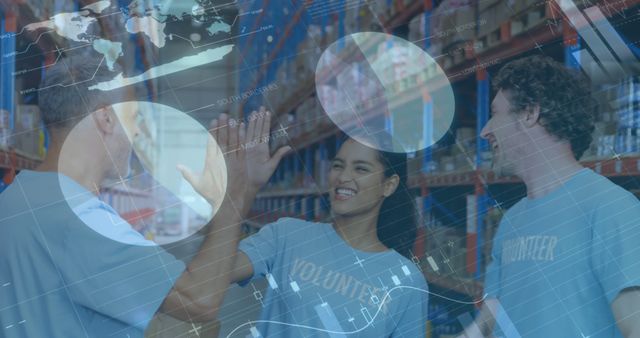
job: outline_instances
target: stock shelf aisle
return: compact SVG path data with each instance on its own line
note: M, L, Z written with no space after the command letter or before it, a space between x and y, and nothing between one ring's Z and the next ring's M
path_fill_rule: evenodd
M507 11L499 9L507 2L498 0L484 1L484 5L474 8L476 27L472 38L455 42L448 46L436 46L438 33L429 23L443 19L438 7L447 1L403 1L404 6L382 20L377 29L405 38L413 25L421 30L422 37L411 40L430 52L439 48L437 61L447 74L457 95L470 98L474 103L456 109L457 120L447 136L430 150L417 153L410 166L410 185L421 211L423 228L414 249L429 283L439 289L452 291L457 299L472 300L481 298L484 269L491 246L491 239L500 216L496 210L496 204L508 207L524 195L524 186L517 177L498 177L488 169L488 143L477 136L489 117L490 76L506 62L520 55L544 54L577 69L583 65L574 57L586 44L559 7L552 2L523 1ZM301 114L309 109L309 100L315 100L315 80L313 72L302 72L295 80L295 86L288 87L283 97L266 96L265 101L276 113L275 129L282 128L292 131L288 138L277 145L287 142L298 152L284 159L267 188L259 194L248 224L255 229L284 215L319 221L327 220L326 179L321 173L336 150L342 133L326 116ZM640 177L640 149L609 152L599 150L583 160L583 164L630 190L639 190L636 178ZM287 41L292 29L287 29L264 59L265 65L259 70L253 88L288 79L277 75L278 66L293 59L299 41ZM632 11L640 2L634 0L623 2L597 1L593 4L612 24L616 30L629 31L638 15ZM473 163L451 168L446 167L447 161L438 154L460 146L453 138L470 141L468 161ZM333 16L333 32L339 32L328 39L323 32L320 48L324 48L347 32L342 12ZM443 259L458 264L453 271L438 271L430 264L429 258L444 266ZM489 22L485 27L479 23L492 8L507 16ZM440 246L450 247L447 257L437 257L428 249ZM459 139L461 129L469 129L472 134L468 139ZM434 224L443 228L450 232L442 234L434 233ZM593 147L600 147L601 135L596 135ZM639 41L640 37L633 35L625 41ZM299 15L287 27L299 24ZM445 334L442 330L433 329L432 334ZM247 101L243 107L249 107L257 103ZM441 236L446 242L436 242ZM311 119L317 123L307 125Z

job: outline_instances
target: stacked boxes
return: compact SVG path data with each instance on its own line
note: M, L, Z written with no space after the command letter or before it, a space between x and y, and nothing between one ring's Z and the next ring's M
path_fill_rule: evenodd
M479 20L478 31L478 35L479 49L482 50L490 48L499 44L508 34L505 30L503 24L508 21L512 13L510 8L507 6L506 1L498 1L491 5L481 10L478 15Z
M480 50L487 49L507 40L511 37L522 33L542 23L547 17L549 4L545 1L534 0L508 1L498 0L479 1L478 30L478 39L480 42Z
M538 25L545 19L547 6L545 1L527 0L525 1L516 1L514 4L513 12L517 14L512 19L510 28L512 37L530 29Z
M459 43L472 40L475 36L475 8L473 2L469 0L450 0L442 3L436 10L435 15L440 16L440 24L439 29L435 29L432 34L436 34L439 38L444 51Z

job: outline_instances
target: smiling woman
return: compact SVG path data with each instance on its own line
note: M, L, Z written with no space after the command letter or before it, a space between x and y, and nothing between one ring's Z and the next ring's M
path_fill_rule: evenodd
M256 234L240 242L232 279L242 286L260 277L265 277L271 286L267 292L261 317L255 328L263 336L314 336L325 333L363 337L418 337L424 335L427 317L428 287L420 270L409 260L416 230L414 205L406 187L407 176L406 153L385 152L376 149L391 149L392 137L384 132L374 135L360 134L357 141L352 138L345 139L333 160L329 175L329 195L333 217L333 223L314 223L292 218L284 218L265 226Z
M329 178L330 189L329 194L336 227L342 233L346 232L353 233L353 229L361 224L370 223L376 226L372 229L360 229L356 232L369 233L367 238L355 233L352 237L366 239L368 244L375 247L383 246L393 249L407 258L411 257L410 250L414 243L416 231L415 205L411 196L407 190L407 157L405 152L388 152L374 149L391 149L392 137L386 133L379 133L375 135L368 135L358 134L357 140L367 140L362 144L351 138L346 139L333 161ZM358 246L358 242L351 245Z

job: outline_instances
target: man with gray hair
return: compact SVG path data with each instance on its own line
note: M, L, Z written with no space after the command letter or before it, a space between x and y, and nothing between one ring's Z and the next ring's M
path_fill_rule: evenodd
M217 213L206 230L206 237L199 251L187 266L138 233L109 206L98 199L97 194L104 180L128 177L131 142L138 133L136 122L137 109L132 92L100 92L88 90L93 84L113 78L104 65L90 60L70 57L62 59L47 71L39 92L39 103L45 124L50 133L50 145L45 159L35 171L23 170L0 196L0 286L0 337L60 337L99 336L140 337L157 311L184 321L195 322L209 322L215 319L224 295L217 285L229 285L230 273L240 235L239 223L250 206L242 204L246 181L246 154L237 142L242 139L244 130L221 115L216 140L221 149L242 149L224 157L228 172L227 193ZM218 168L208 152L202 183ZM207 199L207 185L199 184L198 189ZM114 104L129 101L119 109L114 109Z

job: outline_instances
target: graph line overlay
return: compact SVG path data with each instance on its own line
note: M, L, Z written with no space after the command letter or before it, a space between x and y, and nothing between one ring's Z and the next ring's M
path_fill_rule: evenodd
M242 324L237 327L228 334L225 338L230 338L235 333L242 328L246 326L254 327L254 324L264 323L268 323L313 330L330 334L341 334L345 335L358 333L364 330L372 324L380 312L384 304L390 296L391 292L397 289L409 289L429 294L447 300L467 305L474 305L482 302L487 298L487 293L479 300L468 302L459 301L439 294L433 293L423 289L410 286L399 285L392 288L386 292L375 313L371 319L366 325L358 329L350 331L336 331L319 328L306 325L286 323L285 322L265 320L250 321Z

